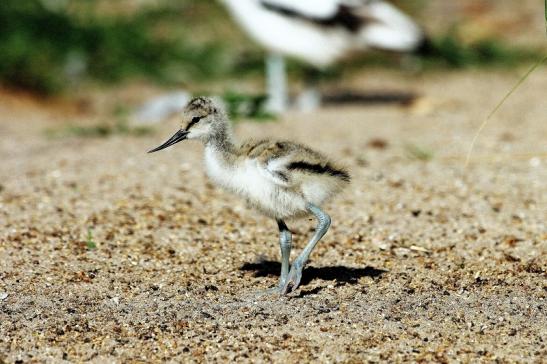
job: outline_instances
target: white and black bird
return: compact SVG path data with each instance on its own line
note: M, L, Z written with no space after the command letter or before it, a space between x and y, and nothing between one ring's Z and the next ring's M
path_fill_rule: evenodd
M280 244L282 261L280 279L277 290L283 294L296 289L300 283L303 269L314 247L327 231L330 225L331 219L320 207L326 200L342 190L351 181L347 171L318 152L298 143L265 139L256 141L250 140L243 143L237 143L232 135L230 123L221 105L210 98L199 97L192 99L184 109L181 128L167 141L149 152L155 152L173 145L183 140L190 139L201 141L205 147L205 163L208 176L219 186L245 199L251 207L276 220L280 233ZM313 215L317 220L317 227L313 236L302 252L290 266L289 262L292 245L291 233L287 227L285 219Z
M269 56L266 63L267 73L267 82L270 110L279 112L284 111L288 105L287 88L283 56L289 56L309 64L319 69L323 69L353 53L370 49L375 49L399 52L410 52L420 47L426 40L423 30L407 15L385 0L221 0L236 20L253 39L269 51Z

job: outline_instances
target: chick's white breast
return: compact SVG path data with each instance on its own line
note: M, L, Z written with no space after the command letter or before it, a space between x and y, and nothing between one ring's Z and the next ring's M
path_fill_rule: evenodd
M296 215L305 209L305 202L302 196L276 183L273 178L269 178L262 167L260 167L257 161L253 159L244 160L234 165L228 165L223 159L221 153L211 148L207 148L205 152L205 160L207 175L219 186L244 198L252 205L267 215L280 218Z

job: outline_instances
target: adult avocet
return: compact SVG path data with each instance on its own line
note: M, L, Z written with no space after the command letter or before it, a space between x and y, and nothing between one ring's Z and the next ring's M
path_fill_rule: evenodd
M401 52L409 52L419 47L425 40L423 31L413 20L387 1L381 0L221 0L240 24L254 40L267 49L270 54L266 63L269 100L269 108L273 111L280 112L285 110L288 102L285 69L283 56L293 57L320 69L324 68L354 52L370 49L377 49Z

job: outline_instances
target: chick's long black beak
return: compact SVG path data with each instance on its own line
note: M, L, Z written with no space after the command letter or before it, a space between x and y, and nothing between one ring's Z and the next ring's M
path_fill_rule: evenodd
M187 136L189 132L187 130L181 129L180 130L176 132L173 136L164 143L161 145L149 151L148 152L148 153L152 153L166 148L175 144L185 139L186 139Z

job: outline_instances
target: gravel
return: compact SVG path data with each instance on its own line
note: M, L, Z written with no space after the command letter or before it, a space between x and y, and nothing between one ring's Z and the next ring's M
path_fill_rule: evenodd
M142 137L119 135L104 138L48 137L43 130L76 122L84 124L107 117L107 104L124 98L124 94L91 95L91 111L77 111L63 104L44 104L4 93L0 99L0 339L0 362L82 361L111 362L172 360L177 361L356 362L368 361L485 362L541 362L546 357L547 179L546 70L539 70L509 99L480 136L469 168L463 168L468 145L482 119L517 79L514 74L471 71L415 79L386 74L365 75L369 85L381 84L414 89L426 96L414 107L360 107L328 108L314 114L290 114L281 121L268 123L238 122L235 133L248 137L273 136L306 142L343 162L352 171L353 182L346 192L325 206L334 221L330 231L318 245L303 278L303 285L287 298L259 294L278 282L279 258L276 223L247 209L243 202L211 185L203 174L200 145L187 143L153 155L144 153L176 129L176 117L160 127L155 134ZM297 254L314 229L312 220L291 221ZM409 145L427 152L425 159L409 152Z

